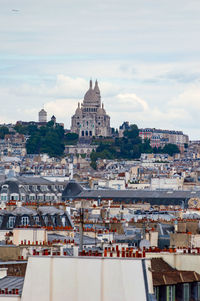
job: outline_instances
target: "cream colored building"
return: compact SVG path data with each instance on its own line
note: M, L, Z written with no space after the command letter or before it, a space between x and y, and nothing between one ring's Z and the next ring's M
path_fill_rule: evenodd
M76 110L75 115L72 116L71 132L77 133L80 137L89 138L87 137L100 136L107 137L111 135L110 121L110 117L106 113L104 106L101 102L101 98L100 91L98 86L98 82L96 80L94 88L92 86L92 82L90 79L90 84L89 89L86 93L82 104L78 103L78 107Z

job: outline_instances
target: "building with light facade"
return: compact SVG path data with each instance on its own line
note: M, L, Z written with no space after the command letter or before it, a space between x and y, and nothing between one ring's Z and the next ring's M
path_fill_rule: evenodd
M95 82L94 89L92 85L92 80L90 80L89 90L86 93L82 104L78 103L78 106L75 113L72 117L71 132L77 133L80 137L89 138L87 137L100 136L107 137L111 135L110 121L110 117L106 113L103 103L101 101L101 97L100 92L97 81Z

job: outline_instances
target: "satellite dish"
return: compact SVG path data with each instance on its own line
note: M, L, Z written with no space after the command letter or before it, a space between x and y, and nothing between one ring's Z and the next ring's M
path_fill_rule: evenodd
M141 240L139 245L140 249L146 248L147 250L150 246L150 244L149 240L144 239L142 240Z

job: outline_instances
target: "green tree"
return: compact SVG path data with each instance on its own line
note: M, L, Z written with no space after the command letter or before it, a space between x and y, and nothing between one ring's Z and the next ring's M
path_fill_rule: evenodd
M37 129L38 130L33 130L26 144L28 154L33 154L46 153L50 156L59 157L63 155L64 153L64 128L59 125L54 126L54 125L49 123L45 126L43 126Z
M131 125L129 130L125 130L124 133L124 137L126 137L132 139L139 137L139 130L137 126L138 125L133 124L135 125Z
M171 156L172 156L177 153L180 153L180 151L177 145L173 144L168 144L166 145L165 145L162 151L164 153L166 153L170 155Z
M0 139L4 139L5 135L9 134L9 129L5 126L1 126L0 129Z
M141 145L140 147L141 153L152 153L153 151L152 147L150 145L150 140L148 139L144 139L144 141Z
M68 145L73 144L77 144L79 136L77 135L79 134L73 133L67 133L65 136L65 141L64 139L65 143L66 144Z
M22 124L16 124L14 128L15 129L17 133L22 134L27 134L27 128L26 127L21 125Z
M91 161L90 165L95 171L97 168L97 166L96 161Z
M15 129L17 133L27 135L31 135L37 131L38 129L37 125L33 124L26 125L16 124L14 128Z

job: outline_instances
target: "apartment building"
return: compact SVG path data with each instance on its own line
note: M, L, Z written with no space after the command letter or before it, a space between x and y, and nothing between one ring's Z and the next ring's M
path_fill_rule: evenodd
M185 148L186 144L190 143L189 142L189 138L187 134L186 136L182 131L166 130L151 128L146 128L144 129L140 129L139 132L139 136L140 136L142 140L149 139L151 147L155 147L157 148L161 147L162 148L167 144L174 144L178 146L181 152L183 152Z

